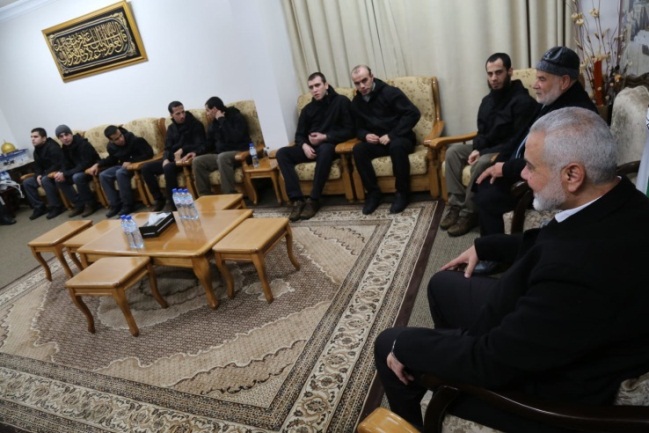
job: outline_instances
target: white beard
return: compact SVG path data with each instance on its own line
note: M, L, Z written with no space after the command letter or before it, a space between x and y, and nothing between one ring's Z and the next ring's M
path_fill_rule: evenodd
M558 176L556 176L539 192L534 193L533 207L538 211L550 211L558 208L566 201L566 195L563 190L561 182Z

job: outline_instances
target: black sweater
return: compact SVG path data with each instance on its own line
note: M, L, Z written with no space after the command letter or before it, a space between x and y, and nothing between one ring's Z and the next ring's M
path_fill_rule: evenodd
M351 102L347 97L340 95L330 86L325 97L318 101L314 99L304 107L300 114L295 135L295 143L298 147L305 143L310 144L308 137L310 133L317 132L327 135L327 142L336 144L352 138L354 134L354 127L350 110Z
M35 146L33 154L34 158L34 172L36 176L45 176L51 173L61 171L64 167L64 155L60 145L51 138L48 137L45 143Z
M144 138L136 136L121 126L119 129L124 137L126 143L122 146L118 146L112 141L108 143L107 148L108 156L99 161L99 167L103 168L117 165L121 165L125 162L140 162L152 158L153 154L153 149Z
M206 153L219 153L229 151L243 151L247 150L251 141L247 121L236 107L226 107L225 115L219 119L214 119L210 124L208 128Z
M66 178L70 178L76 173L81 172L93 165L100 159L96 149L91 145L89 141L78 134L74 134L72 143L69 145L63 145L62 148L65 159L65 167L62 172Z
M202 123L193 116L190 112L186 112L185 123L177 124L174 120L167 130L164 153L164 159L174 162L174 153L181 148L183 149L183 155L193 152L200 154L204 153L206 144L206 140L205 129Z

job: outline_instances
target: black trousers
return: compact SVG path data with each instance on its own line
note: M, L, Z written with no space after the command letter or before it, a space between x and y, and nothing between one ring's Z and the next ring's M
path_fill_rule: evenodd
M365 142L361 142L353 147L353 154L355 165L361 178L363 186L368 195L375 195L380 194L376 176L372 164L372 160L378 157L385 156L390 156L395 180L395 188L397 192L407 195L410 189L410 165L408 155L414 151L414 141L408 138L396 137L386 146L379 144L372 144Z
M178 188L177 174L182 168L177 167L175 163L171 162L163 166L163 160L158 161L153 161L142 166L142 177L155 201L164 199L163 195L158 185L157 176L164 174L165 180L167 199L171 200L173 188Z
M462 272L450 271L440 271L432 277L428 286L429 307L436 329L429 332L456 334L462 329L469 328L478 317L480 312L497 280L487 276L474 276L468 279L464 277ZM411 371L416 381L405 386L388 367L386 361L396 337L405 338L409 328L388 328L378 336L375 345L375 361L378 374L385 390L388 401L392 410L418 428L423 430L423 420L420 403L427 389L418 383L417 379L423 372ZM532 432L557 433L566 431L551 428L498 409L472 397L460 396L447 411L461 418L470 420L506 432Z
M512 186L516 182L503 178L498 178L492 185L487 179L480 184L474 184L474 190L473 200L477 208L479 217L481 237L492 234L504 233L504 229L503 214L514 209L517 201L511 191Z
M331 143L322 143L314 148L316 155L316 159L312 160L307 158L301 146L296 145L280 148L277 153L276 158L283 177L284 177L287 194L291 201L303 199L303 195L301 190L298 176L295 170L295 165L307 162L316 162L315 170L312 189L310 193L310 198L314 200L319 200L321 196L324 186L328 178L333 160L336 156L335 151L335 144Z

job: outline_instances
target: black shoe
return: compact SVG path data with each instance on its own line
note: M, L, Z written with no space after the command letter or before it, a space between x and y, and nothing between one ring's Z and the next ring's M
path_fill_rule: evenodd
M172 212L177 211L177 210L176 206L173 203L169 202L171 203L167 203L162 210L165 212L169 213Z
M43 215L47 214L48 213L46 208L44 206L42 207L35 208L29 218L30 220L34 220L38 218Z
M397 192L394 199L393 203L391 204L390 211L391 214L401 213L407 207L409 202L406 194L401 193Z
M497 273L501 271L503 267L500 262L492 261L479 261L473 271L473 275L489 275Z
M119 214L120 214L120 207L118 206L111 206L109 210L105 215L106 218L111 218Z
M165 206L166 201L163 199L156 199L154 204L153 206L153 210L154 212L158 212L162 211Z
M68 215L69 218L75 217L82 214L84 211L84 207L82 206L78 207L75 207Z
M135 210L133 206L123 206L119 211L119 215L128 215L134 212L134 210Z
M8 216L2 215L4 216L0 216L0 225L11 225L16 223L16 220Z
M66 210L64 209L66 208L57 206L50 208L46 218L48 219L52 219L63 213Z
M442 230L446 230L457 223L460 216L461 207L451 205L447 210L445 215L441 221L439 226Z
M320 206L318 200L314 200L310 198L308 198L304 207L300 215L300 219L307 220L313 217L318 211Z
M95 203L85 205L84 208L83 214L81 216L85 218L91 215L97 211L101 206L97 202L93 202Z
M473 228L478 226L478 215L474 213L469 214L460 216L456 223L452 226L448 228L447 232L449 236L461 236L467 233L473 229Z
M382 197L380 193L372 194L366 196L365 203L361 212L366 215L372 214L378 207L381 203Z
M302 200L294 200L292 206L291 212L289 216L289 220L293 222L300 220L301 214L305 206L305 202Z

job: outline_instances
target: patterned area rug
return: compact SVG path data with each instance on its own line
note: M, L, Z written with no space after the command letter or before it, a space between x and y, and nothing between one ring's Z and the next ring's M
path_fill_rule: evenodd
M356 206L324 207L313 220L293 224L295 251L302 268L297 272L287 258L285 244L280 244L267 256L267 268L275 301L267 305L252 264L228 264L235 278L236 298L227 299L220 277L213 266L214 284L221 303L217 311L207 308L205 295L190 270L157 267L158 287L170 306L164 310L152 299L146 279L126 293L141 336L131 337L123 316L112 298L84 298L95 318L96 334L88 334L85 318L71 301L64 287L64 273L52 259L53 283L46 281L40 268L0 291L0 421L28 431L147 432L353 432L374 374L372 344L376 335L395 321L408 288L420 286L415 268L425 262L430 246L426 242L436 208L435 202L414 203L400 215L390 215L385 205L372 215L364 217ZM255 217L286 216L279 210L255 209Z

